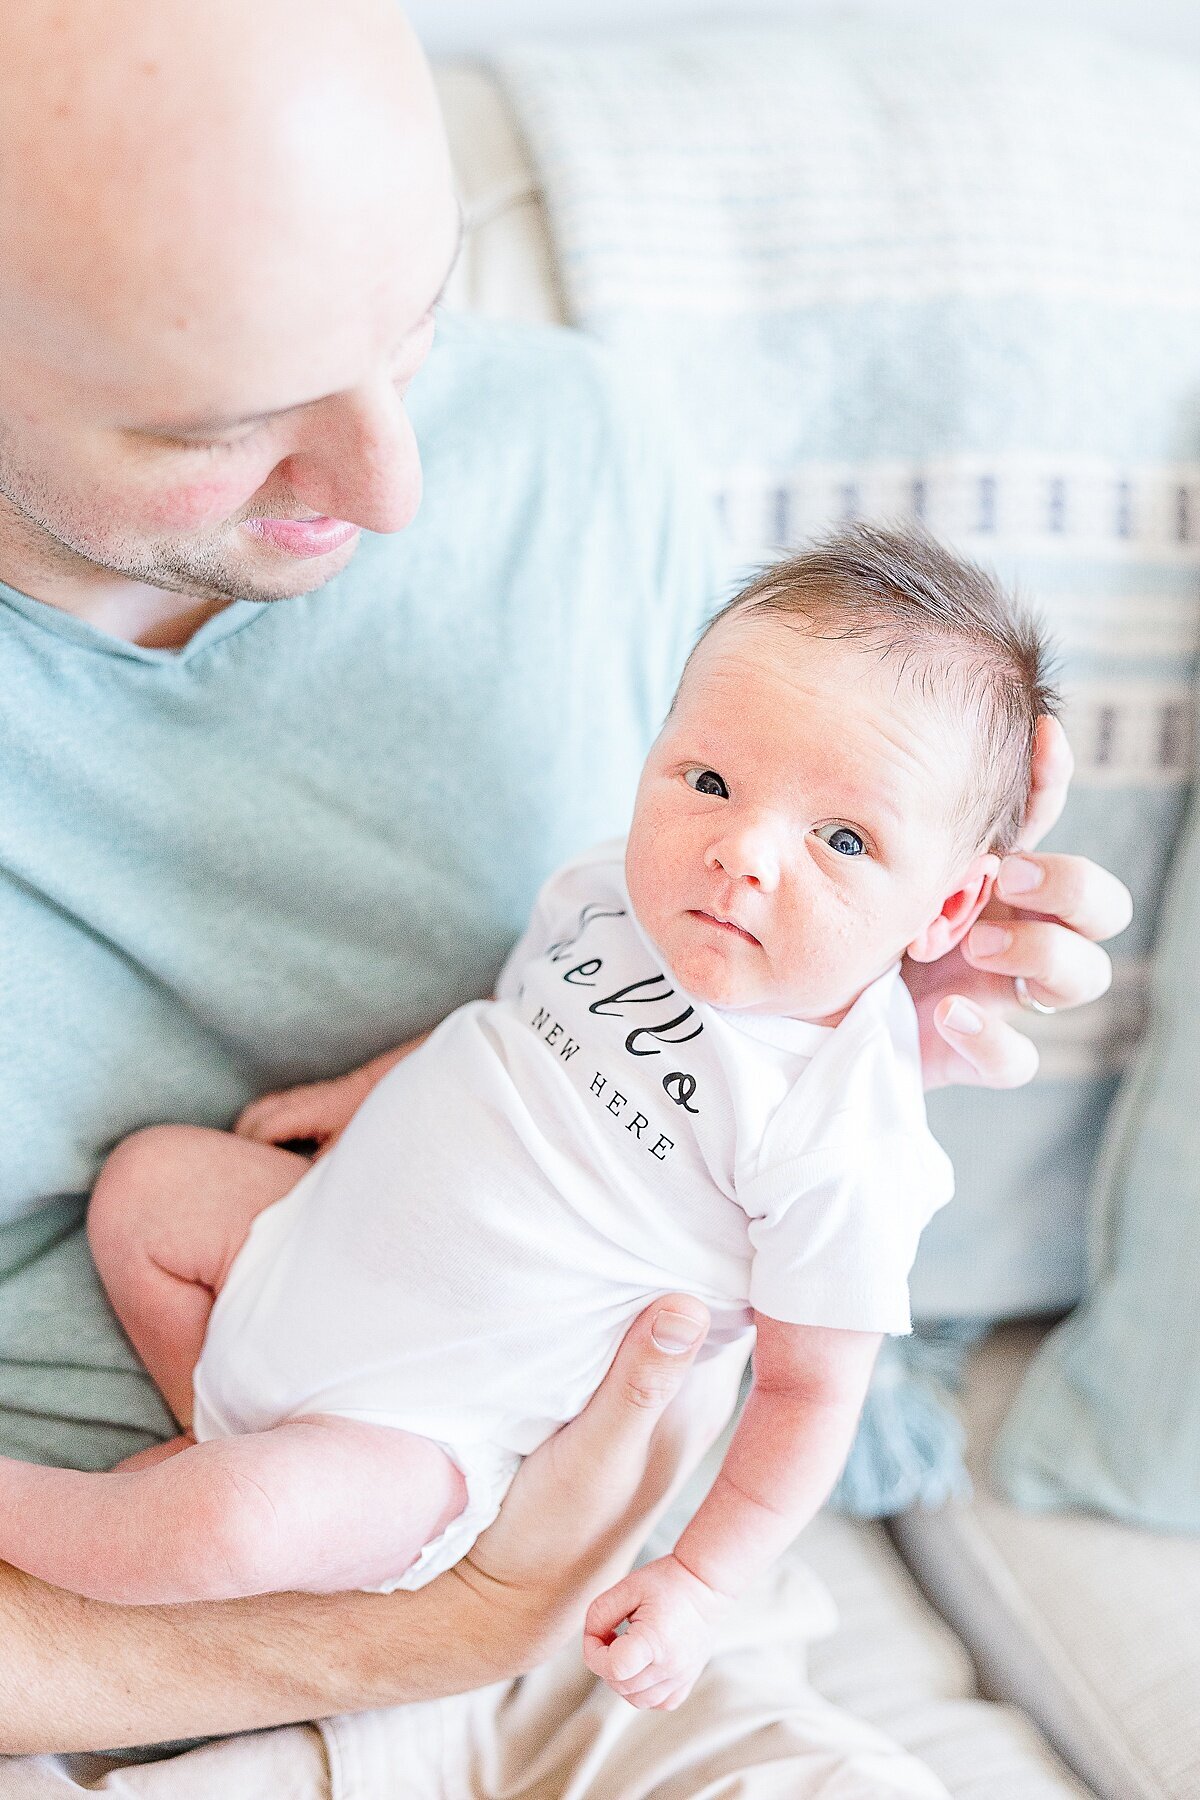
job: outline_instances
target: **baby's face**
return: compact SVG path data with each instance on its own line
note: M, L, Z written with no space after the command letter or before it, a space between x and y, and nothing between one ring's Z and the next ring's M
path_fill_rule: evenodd
M815 638L802 626L772 617L734 617L715 629L699 648L641 777L626 858L627 882L637 918L684 991L719 1007L836 1023L858 994L939 919L972 859L955 835L951 816L969 778L969 740L897 674L896 662L863 645Z

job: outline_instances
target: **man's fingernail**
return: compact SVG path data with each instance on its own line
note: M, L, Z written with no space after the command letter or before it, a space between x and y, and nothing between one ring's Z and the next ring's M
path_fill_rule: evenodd
M704 1326L691 1317L664 1309L655 1317L651 1332L652 1338L657 1347L669 1354L681 1354L691 1349L703 1335Z
M998 886L1001 894L1021 894L1029 892L1040 886L1043 880L1043 869L1036 862L1020 857L1010 857L1003 860L998 879Z
M997 955L1007 949L1012 941L1012 933L1003 927L988 923L981 922L975 926L970 935L970 948L975 955L985 957Z
M961 998L955 997L951 1001L942 1023L951 1030L956 1032L974 1035L979 1033L983 1027L983 1018L977 1009Z

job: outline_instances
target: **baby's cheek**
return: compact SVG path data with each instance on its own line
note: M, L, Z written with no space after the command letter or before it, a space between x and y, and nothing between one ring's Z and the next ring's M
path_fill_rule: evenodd
M626 861L626 877L635 910L644 918L650 911L656 911L664 898L664 878L667 866L662 855L663 842L662 829L665 824L653 802L639 799L628 839Z
M786 937L789 978L800 984L807 980L823 982L833 973L843 971L856 948L871 936L871 929L861 912L850 903L846 895L835 890L814 897L793 916Z
M803 900L793 915L793 937L799 953L816 950L825 945L843 946L856 921L856 916L843 893L827 884L819 884Z
M848 934L847 961L853 963L858 978L870 979L891 961L901 956L914 933L910 928L904 907L898 901L891 906L873 907L864 911Z

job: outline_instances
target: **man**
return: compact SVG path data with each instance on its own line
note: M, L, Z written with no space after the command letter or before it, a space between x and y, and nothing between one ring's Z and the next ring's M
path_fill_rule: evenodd
M638 765L715 579L685 485L599 353L568 336L447 324L432 355L433 309L455 257L459 215L426 65L391 0L107 1L71 7L29 0L9 24L0 87L6 157L0 160L0 605L0 919L7 941L0 1061L8 1139L0 1200L0 1447L78 1466L104 1467L172 1427L100 1298L79 1230L84 1197L106 1148L137 1125L173 1118L227 1125L256 1092L334 1074L423 1029L488 984L542 874L577 847L622 828ZM585 1599L630 1558L642 1524L729 1402L719 1361L669 1409L704 1329L702 1308L677 1296L639 1321L589 1412L530 1460L473 1558L417 1595L274 1596L217 1607L123 1611L82 1601L0 1568L0 1751L46 1752L224 1734L478 1689L533 1667L574 1632ZM929 1076L1014 1084L1031 1073L1031 1050L998 1014L1018 973L1045 1004L1074 1005L1104 990L1108 961L1095 942L1125 923L1127 896L1109 876L1072 858L1037 857L1039 921L1015 922L1006 952L935 972L921 997ZM573 1648L550 1671L470 1703L456 1745L478 1786L552 1738L583 1754L577 1719L590 1704ZM163 1790L236 1791L251 1758L282 1758L254 1791L308 1793L316 1738L284 1732L161 1765ZM1044 738L1031 839L1060 807L1068 773L1060 739ZM822 1714L793 1743L846 1742L846 1761L884 1755ZM902 1757L868 1792L936 1792ZM433 1709L408 1707L397 1729L428 1736Z

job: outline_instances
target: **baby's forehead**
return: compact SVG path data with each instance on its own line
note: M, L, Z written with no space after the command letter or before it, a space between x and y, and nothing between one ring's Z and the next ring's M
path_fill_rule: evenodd
M781 781L805 775L796 758L817 762L826 781L842 778L850 789L889 775L900 820L926 830L937 820L953 821L960 812L965 784L975 778L979 749L977 725L970 708L954 704L953 689L924 658L890 651L868 636L839 634L803 617L747 609L721 618L694 651L678 693L688 711L707 716L719 713L725 730L751 747L759 764L777 763Z
M720 617L696 646L679 687L682 694L690 684L700 700L712 689L754 685L769 673L796 687L798 697L806 691L840 697L850 692L883 714L894 713L913 724L927 719L930 731L944 732L954 683L946 668L947 659L917 647L898 648L888 641L882 622L877 636L867 626L851 631L817 618L751 607ZM971 726L958 709L957 721L965 734Z

